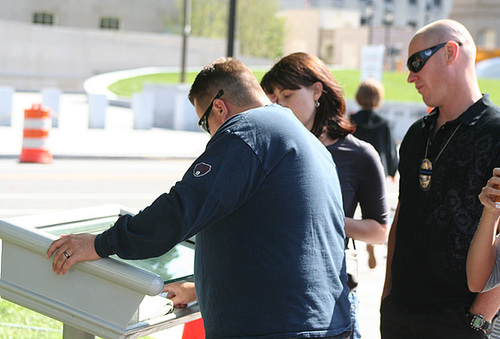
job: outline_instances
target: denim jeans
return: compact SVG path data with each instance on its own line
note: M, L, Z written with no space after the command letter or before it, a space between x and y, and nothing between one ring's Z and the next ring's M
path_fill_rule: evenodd
M348 295L348 299L350 303L351 311L351 322L352 326L351 339L360 339L361 337L359 325L358 315L359 311L359 300L357 294L357 289L352 290Z

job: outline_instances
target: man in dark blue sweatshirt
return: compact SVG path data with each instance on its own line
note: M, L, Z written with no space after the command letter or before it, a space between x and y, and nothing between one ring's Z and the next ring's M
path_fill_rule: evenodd
M189 95L200 119L200 126L212 135L204 153L194 162L181 181L134 217L128 215L120 217L113 227L99 235L82 234L66 236L55 241L48 249L47 256L54 254L53 269L57 274L63 274L78 261L96 259L114 254L129 259L156 257L168 251L176 244L196 234L195 282L197 296L204 321L207 338L312 338L317 337L348 338L350 331L350 318L344 254L344 219L340 187L331 156L322 144L296 119L291 111L270 103L251 71L239 61L232 59L220 59L204 68L197 76Z

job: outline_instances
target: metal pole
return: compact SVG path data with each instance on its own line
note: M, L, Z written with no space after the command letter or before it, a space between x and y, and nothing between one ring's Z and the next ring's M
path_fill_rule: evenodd
M374 22L374 5L372 0L368 0L370 1L367 1L366 9L366 16L368 21L369 31L369 37L368 44L371 45L373 44L373 40Z
M234 53L234 42L235 28L236 4L236 0L230 0L229 15L228 33L227 52L227 57L233 57Z
M392 64L391 60L392 56L391 54L390 37L390 31L391 27L394 22L394 15L392 7L388 6L386 9L384 21L385 28L385 32L384 43L386 51L385 52L385 68L391 70L391 66Z
M390 68L391 63L390 60L391 56L390 37L390 25L387 21L385 24L385 35L384 39L385 51L385 68L389 70L393 70Z
M63 339L95 339L95 336L92 334L79 329L67 324L63 324Z
M187 53L187 43L188 37L191 31L191 24L190 26L191 18L191 0L184 0L184 10L183 25L184 29L183 29L182 52L181 75L180 82L183 83L185 82L186 65Z

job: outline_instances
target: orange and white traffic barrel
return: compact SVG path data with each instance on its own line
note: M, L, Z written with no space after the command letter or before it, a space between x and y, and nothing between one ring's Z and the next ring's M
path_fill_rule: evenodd
M43 163L50 163L53 161L53 157L49 149L49 137L51 126L51 112L48 107L38 104L33 104L31 108L24 111L24 123L22 149L19 159L20 162Z

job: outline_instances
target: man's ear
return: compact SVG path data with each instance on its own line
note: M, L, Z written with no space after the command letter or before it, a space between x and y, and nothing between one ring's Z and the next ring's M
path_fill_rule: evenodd
M221 99L215 99L213 105L213 110L214 110L213 114L216 115L219 120L223 123L230 117L229 114L229 110L225 102Z
M447 64L453 63L458 57L460 52L460 46L457 42L453 41L450 41L446 44L445 49L445 55Z
M313 91L313 97L315 101L319 100L320 96L321 97L323 90L323 85L322 83L318 81L319 82L315 82L311 87Z

